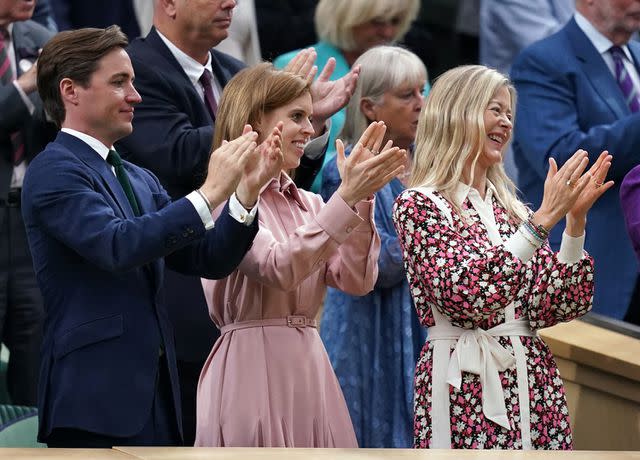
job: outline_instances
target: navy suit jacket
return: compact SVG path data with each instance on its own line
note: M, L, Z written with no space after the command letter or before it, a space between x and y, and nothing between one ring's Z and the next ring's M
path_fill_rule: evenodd
M193 205L185 198L172 202L154 175L140 167L124 162L135 195L143 215L135 217L120 185L108 164L83 141L63 132L32 162L24 181L22 209L37 278L44 297L46 317L38 395L40 424L39 438L44 441L54 427L70 427L112 436L131 436L137 433L148 419L153 399L160 346L164 346L171 379L178 425L182 426L173 333L162 292L164 264L184 273L217 279L226 276L235 269L250 246L257 231L257 219L251 227L240 224L223 211L212 230L207 231Z
M552 156L561 166L579 147L588 151L591 164L605 148L614 156L608 177L617 183L597 201L588 216L585 247L595 260L595 278L594 311L621 320L628 308L637 277L637 265L629 238L625 229L619 198L619 189L624 175L640 162L640 113L632 114L625 102L620 88L605 62L573 18L557 33L528 47L518 57L512 66L511 77L518 92L518 103L513 146L519 177L519 187L525 198L535 208L539 207L543 194L543 186L548 167L548 158ZM637 67L640 62L640 45L632 40L628 45ZM564 225L558 225L552 233L550 241L557 250Z
M13 168L11 134L16 131L21 131L25 150L25 160L29 161L44 148L46 144L54 138L56 130L55 125L47 122L41 101L36 90L29 97L35 108L32 115L13 84L0 85L0 199L6 200L10 185ZM38 51L49 39L54 34L42 26L32 21L14 22L12 36L16 60L19 64L23 59L33 62L37 59ZM21 66L17 65L18 77L22 73Z

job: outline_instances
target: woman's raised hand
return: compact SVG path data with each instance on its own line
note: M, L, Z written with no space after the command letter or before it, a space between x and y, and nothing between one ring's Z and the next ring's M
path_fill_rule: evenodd
M578 198L567 214L567 233L572 236L579 236L583 234L586 223L586 217L588 212L596 201L609 189L614 185L614 181L609 181L605 182L613 157L607 151L603 151L587 173L591 176L591 179L586 185Z
M236 192L237 198L245 208L250 208L254 206L262 187L280 172L283 164L282 141L282 136L283 122L278 122L269 135L255 150L252 158L246 163L243 175L238 185ZM250 129L250 125L246 125L245 130Z
M369 125L352 151L349 157L345 158L344 146L341 140L336 140L337 156L337 165L342 181L336 191L351 208L358 202L373 195L378 190L403 171L406 160L406 151L393 146L390 140L379 154L386 130L385 122L374 122Z
M544 193L541 207L533 214L533 221L549 230L559 222L563 217L567 216L567 233L572 236L581 236L584 232L584 226L586 222L586 214L596 200L613 185L612 181L604 183L612 158L606 151L602 153L592 167L586 173L585 170L589 162L586 150L579 149L574 154L559 170L554 158L549 159L550 166L544 186Z

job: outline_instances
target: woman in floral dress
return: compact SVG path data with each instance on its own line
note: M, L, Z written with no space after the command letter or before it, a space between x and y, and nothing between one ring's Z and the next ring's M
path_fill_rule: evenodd
M515 90L505 76L484 66L463 66L444 73L432 88L419 119L411 187L397 198L394 208L394 221L399 235L411 291L422 324L430 329L416 368L414 407L414 447L447 448L572 449L572 439L562 381L551 353L535 330L580 317L590 310L593 287L593 261L583 250L587 210L614 182L604 182L612 157L604 151L587 172L587 153L579 149L560 169L551 158L541 207L534 213L519 201L502 165L503 153L512 135ZM553 252L546 240L548 232L564 217L567 222L559 252Z

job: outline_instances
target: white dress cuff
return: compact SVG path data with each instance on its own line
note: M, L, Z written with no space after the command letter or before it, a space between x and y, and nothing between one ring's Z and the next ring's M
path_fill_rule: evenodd
M542 244L542 242L537 241L533 236L525 235L526 230L521 227L504 243L505 249L510 252L524 263L526 263L532 258L534 253Z
M214 221L208 206L206 202L198 192L194 191L189 193L186 197L193 205L198 214L201 219L204 226L206 230L211 230L214 226Z
M560 249L557 257L559 262L566 264L573 264L578 262L585 256L584 251L585 233L579 237L573 237L564 232L563 233Z
M257 211L259 199L249 212L242 206L237 198L235 193L229 198L229 213L232 218L239 222L245 224L243 225L250 226L253 222Z

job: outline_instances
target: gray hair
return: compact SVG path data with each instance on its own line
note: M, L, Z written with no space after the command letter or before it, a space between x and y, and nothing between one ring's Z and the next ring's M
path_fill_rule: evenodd
M372 120L368 120L361 109L361 100L366 98L377 104L381 103L383 95L388 91L403 85L417 85L427 81L427 70L420 58L412 52L397 46L379 46L370 49L361 55L354 64L362 66L355 91L346 108L345 123L339 137L347 144L354 144Z

